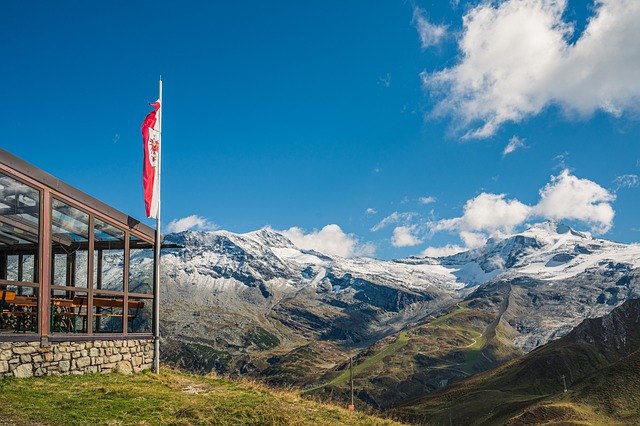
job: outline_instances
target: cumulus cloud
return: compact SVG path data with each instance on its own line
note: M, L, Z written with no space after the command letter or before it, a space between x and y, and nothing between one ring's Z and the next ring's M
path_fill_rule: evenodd
M616 190L617 190L623 187L629 188L638 187L640 184L638 176L634 174L628 174L619 176L614 179L614 182L617 186Z
M509 141L503 152L503 157L513 152L517 149L526 147L525 143L525 139L522 139L514 135Z
M377 210L373 208L367 208L365 212L366 215L373 215L377 214Z
M505 200L505 194L499 194L481 193L480 195L466 202L462 216L458 218L441 220L432 227L433 231L454 230L473 232L484 231L491 233L502 232L510 232L515 227L523 223L529 216L531 208L517 200Z
M446 33L446 26L440 26L432 24L428 21L427 15L425 10L419 7L414 7L412 23L416 28L420 37L421 45L423 49L439 44Z
M426 205L427 204L435 203L437 200L436 198L431 196L426 196L428 197L420 197L419 200L420 204Z
M416 231L416 226L399 226L394 229L391 240L393 247L403 247L414 246L422 243L422 240L415 236L414 234Z
M174 219L166 226L167 232L172 233L176 233L188 230L205 231L213 231L219 228L216 224L201 216L196 215L192 215L179 219Z
M468 11L463 18L463 32L458 44L462 57L456 65L433 73L421 72L424 88L437 98L437 103L432 113L434 117L451 116L454 128L470 138L483 138L491 136L506 122L519 122L526 118L537 114L550 105L558 105L569 114L586 117L597 111L603 111L618 117L626 111L637 111L640 101L640 81L637 77L637 71L640 67L640 33L637 29L637 23L640 18L640 3L636 0L594 0L594 13L580 37L572 44L569 40L575 30L572 24L562 20L568 0L504 0L482 2Z
M533 209L533 213L538 216L558 220L568 219L581 221L590 224L594 233L606 233L612 226L615 213L610 203L617 197L596 183L587 179L580 179L571 175L568 170L564 170L559 176L552 176L551 181L540 192L540 201Z
M373 256L375 253L375 246L371 243L361 243L357 237L352 234L347 234L336 224L325 225L321 230L314 230L308 233L304 230L298 227L293 227L281 233L291 240L298 247L304 249L311 249L329 255L334 255L346 258L360 256Z
M557 220L574 220L586 224L594 234L606 233L612 228L615 212L611 205L616 196L593 181L578 178L565 169L559 175L551 177L551 181L539 191L540 199L536 205L530 206L514 199L508 201L505 194L482 193L465 203L462 216L448 219L443 219L429 224L429 230L432 234L445 231L457 233L467 249L481 247L489 236L498 236L511 232L517 227L524 224L528 220L537 218Z
M438 257L447 256L459 253L468 250L465 248L458 245L453 245L449 244L442 247L429 247L424 250L420 253L420 256L425 257Z

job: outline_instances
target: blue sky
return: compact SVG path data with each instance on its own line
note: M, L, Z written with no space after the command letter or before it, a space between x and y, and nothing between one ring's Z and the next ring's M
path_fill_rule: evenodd
M636 0L576 1L524 0L482 1L328 1L316 2L157 2L8 1L0 2L0 123L2 147L135 218L144 218L141 181L142 145L139 127L157 96L158 75L164 76L162 215L163 229L221 229L242 233L268 226L285 232L299 245L346 256L365 255L388 258L425 254L436 255L477 246L489 237L503 235L544 219L562 220L583 231L621 242L639 241L640 107L640 30L640 6Z

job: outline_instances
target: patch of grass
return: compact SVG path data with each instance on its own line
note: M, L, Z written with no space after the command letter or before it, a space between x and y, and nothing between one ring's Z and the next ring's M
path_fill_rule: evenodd
M116 374L94 374L24 379L0 379L0 420L17 425L160 425L328 425L343 424L366 425L394 425L399 423L344 410L335 406L324 405L302 399L295 393L282 392L274 393L256 384L231 382L217 378L188 375L164 368L159 376L149 372L127 376Z
M255 345L259 349L263 350L272 348L277 346L280 344L280 340L273 334L261 327L257 327L248 333L247 340L247 346Z
M363 362L353 367L353 372L354 376L362 375L366 371L382 360L386 357L391 355L403 348L410 341L406 333L407 332L400 332L396 340L396 341L386 346L381 350L369 357L365 358ZM347 384L350 376L350 370L348 368L326 385L342 386Z
M486 328L494 319L493 313L469 307L467 302L462 302L444 315L379 341L359 357L358 364L354 366L354 385L356 397L375 408L384 409L400 401L421 395L486 368L489 361L481 364L482 351L488 342L484 332ZM323 375L324 382L307 391L316 397L347 401L350 397L349 386L349 366Z

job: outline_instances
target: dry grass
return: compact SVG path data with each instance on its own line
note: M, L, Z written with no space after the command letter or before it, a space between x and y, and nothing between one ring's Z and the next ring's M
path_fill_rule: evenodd
M148 372L129 376L111 374L0 380L0 424L31 425L177 425L329 425L343 424L364 425L397 425L393 421L369 416L359 412L349 412L343 408L302 399L298 394L282 390L272 391L260 383L247 381L234 382L211 376L207 377L184 374L173 370L163 369L159 375Z

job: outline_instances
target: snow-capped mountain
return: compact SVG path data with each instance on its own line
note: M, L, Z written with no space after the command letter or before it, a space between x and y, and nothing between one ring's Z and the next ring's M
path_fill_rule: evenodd
M440 259L440 263L444 266L462 282L469 286L477 285L498 277L528 276L543 280L560 280L574 277L589 270L605 267L611 262L622 264L629 269L634 269L640 266L640 244L621 244L605 240L592 238L590 234L578 232L563 224L551 221L533 225L524 232L501 239L489 239L482 248L446 257Z
M276 348L289 349L314 341L331 341L353 347L362 347L378 339L435 315L443 309L463 300L486 300L488 309L495 309L496 320L504 323L515 346L529 350L567 332L585 318L603 315L625 300L640 296L640 245L629 245L593 238L559 223L545 222L515 235L490 240L481 248L441 258L412 258L390 261L362 258L346 259L296 247L289 239L270 229L243 234L225 232L186 232L168 235L164 241L185 247L163 251L163 326L167 335L179 341L202 344L233 354L249 353Z

